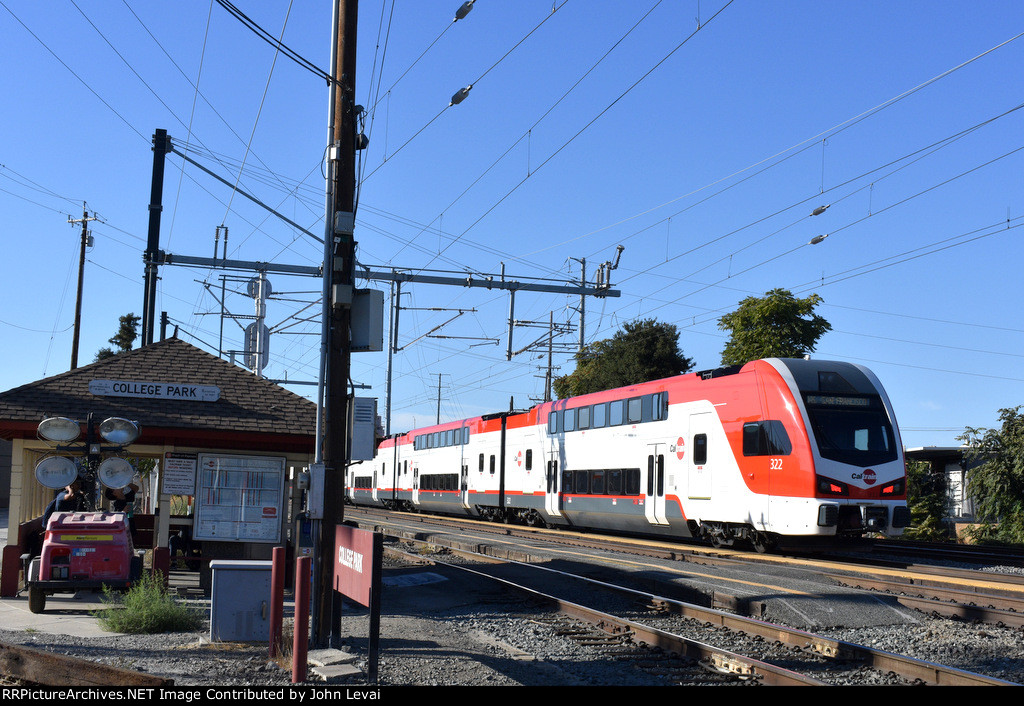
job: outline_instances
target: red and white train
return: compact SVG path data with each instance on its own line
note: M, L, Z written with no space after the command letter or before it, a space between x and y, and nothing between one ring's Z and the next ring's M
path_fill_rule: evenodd
M764 359L735 367L684 375L542 404L523 412L500 413L432 426L383 439L373 461L351 466L346 483L347 500L355 503L549 525L706 539L717 546L747 543L762 551L779 544L801 544L874 532L895 537L910 523L902 446L891 404L873 372L850 363L797 359Z

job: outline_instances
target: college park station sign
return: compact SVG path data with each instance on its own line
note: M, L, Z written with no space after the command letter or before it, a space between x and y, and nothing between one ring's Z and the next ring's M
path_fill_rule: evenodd
M199 401L204 402L213 402L218 400L220 395L220 387L205 385L198 385L187 383L175 383L109 380L91 380L89 384L89 392L94 395L100 396Z

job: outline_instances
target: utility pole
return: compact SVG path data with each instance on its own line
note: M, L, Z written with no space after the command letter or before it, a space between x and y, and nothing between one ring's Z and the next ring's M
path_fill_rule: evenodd
M333 622L333 567L335 526L343 522L344 478L349 460L348 423L352 401L349 392L351 340L350 328L354 283L355 246L354 237L356 171L355 162L357 119L355 100L357 0L335 0L336 33L335 64L332 68L333 122L334 129L331 157L334 166L328 219L333 235L325 245L325 252L331 256L324 264L325 277L330 277L330 302L327 356L324 396L324 421L323 452L325 501L321 521L315 596L318 604L312 642L319 647L326 646Z
M155 325L156 293L156 285L158 276L160 224L162 211L162 195L166 154L172 150L171 142L166 130L157 128L153 137L153 149L154 155L152 172L147 243L147 248L144 254L145 269L144 294L141 335L141 347L153 343Z
M88 216L88 211L83 209L83 219L76 219L68 218L68 223L73 225L81 223L80 257L77 288L77 294L70 370L78 368L78 358L84 279L84 269L86 249L90 243L91 237L88 232L88 222L98 219Z

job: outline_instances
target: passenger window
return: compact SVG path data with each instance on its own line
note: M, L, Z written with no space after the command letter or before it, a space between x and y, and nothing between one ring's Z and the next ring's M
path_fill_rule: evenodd
M609 470L607 473L607 492L611 495L622 495L622 470Z
M617 400L609 403L610 411L609 409L610 415L609 426L615 426L623 424L624 420L624 406L625 404L623 400Z
M570 432L576 429L575 421L576 421L576 409L567 409L564 411L563 422L563 430L566 432Z
M667 418L667 393L663 392L653 395L652 418L655 421L663 420Z
M596 470L591 472L591 493L603 495L606 491L605 486L605 472L602 470Z
M580 430L584 430L590 428L590 413L591 411L589 407L582 407L577 410L577 425Z
M554 434L558 433L559 429L558 420L558 412L549 412L548 425L548 430L549 434Z
M642 421L642 398L633 398L628 401L628 419L629 423L638 423Z
M640 468L625 469L625 494L635 496L640 494Z
M607 417L607 404L593 405L592 422L592 428L601 428L606 425Z
M693 463L696 465L705 465L707 461L707 438L706 434L699 434L694 436L693 451Z
M586 471L575 471L575 492L578 494L590 494L589 479L589 473Z

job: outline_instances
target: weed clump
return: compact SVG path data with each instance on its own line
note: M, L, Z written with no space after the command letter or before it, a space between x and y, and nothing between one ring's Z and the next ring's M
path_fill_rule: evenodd
M149 634L171 632L189 632L198 630L203 626L204 618L200 611L180 602L167 591L162 575L158 573L154 576L145 573L124 595L119 595L105 586L103 602L109 607L97 611L96 616L104 630L132 634Z

